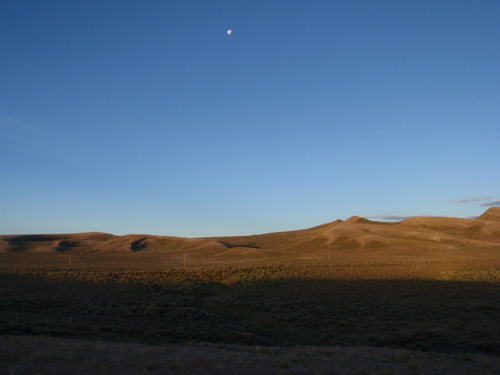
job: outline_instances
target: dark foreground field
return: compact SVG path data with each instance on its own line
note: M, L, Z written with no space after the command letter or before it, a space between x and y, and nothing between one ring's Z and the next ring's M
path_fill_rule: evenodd
M44 337L0 336L0 362L2 374L107 374L127 375L154 374L216 374L221 375L286 374L381 375L454 375L497 374L500 367L500 357L466 353L451 354L366 347L328 347L298 346L289 348L200 343L155 346L135 343L126 343L78 340L63 338Z
M434 264L428 265L369 264L346 265L272 266L181 269L159 271L79 270L64 269L46 270L5 270L0 273L1 310L0 329L2 334L27 335L47 335L117 341L124 340L156 344L183 343L188 341L259 345L304 345L387 346L397 348L439 351L458 351L500 354L500 293L498 264Z
M319 366L316 373L415 373L444 373L428 371L437 367L423 364L445 359L450 366L463 365L464 373L498 373L500 356L500 261L477 261L463 262L436 262L306 265L280 265L206 268L183 268L148 271L119 269L25 268L4 268L0 270L0 333L4 342L1 360L13 373L28 372L30 360L39 363L74 361L103 369L111 363L98 363L103 351L118 351L114 359L125 366L134 345L149 353L178 352L180 357L162 355L130 373L160 371L165 365L171 373L188 373L194 370L194 360L212 357L207 373L222 373L215 368L231 373L231 363L241 360L248 373L293 373L311 365L310 356L300 354L314 351L321 362L344 358L344 372ZM277 371L257 367L251 372L251 364L268 361ZM370 369L347 364L357 360L373 365ZM352 359L349 351L357 347L356 355L366 359ZM30 336L51 336L59 339L40 338L32 342ZM62 348L62 342L73 347L69 352ZM50 358L41 360L47 348ZM92 361L83 353L94 353ZM167 357L174 362L164 364ZM84 341L66 341L70 338ZM321 346L313 350L308 346Z

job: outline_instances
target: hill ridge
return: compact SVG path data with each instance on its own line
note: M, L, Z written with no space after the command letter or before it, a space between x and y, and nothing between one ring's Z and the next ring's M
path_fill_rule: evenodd
M444 217L414 217L393 223L372 221L355 215L344 221L339 220L306 229L245 236L224 236L201 238L193 238L132 234L121 236L98 232L67 234L11 235L0 235L0 252L7 253L25 252L32 253L87 253L91 252L120 253L156 252L164 254L196 254L201 258L212 258L234 256L278 257L283 256L310 256L332 251L384 250L402 254L408 251L435 252L471 248L485 248L500 247L500 207L492 207L476 219Z
M500 207L490 207L490 208L486 210L483 214L478 217L477 219L484 220L491 220L500 221Z

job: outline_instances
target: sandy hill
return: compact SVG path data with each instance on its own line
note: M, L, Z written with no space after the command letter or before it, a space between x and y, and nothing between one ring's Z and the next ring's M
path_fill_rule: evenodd
M500 221L500 207L491 207L484 213L480 216L479 215L478 219L487 220L491 220Z
M0 235L0 252L8 253L21 252L41 253L45 252L60 253L90 253L101 252L116 253L157 252L173 254L186 254L201 258L233 258L251 256L255 258L266 258L287 255L304 257L310 255L343 253L351 251L394 252L417 251L421 252L446 251L461 249L500 248L500 207L492 207L476 219L469 219L446 217L416 217L392 223L372 221L362 217L354 216L345 221L339 220L303 230L246 236L191 238L143 235L116 236L105 233L92 233L41 235Z

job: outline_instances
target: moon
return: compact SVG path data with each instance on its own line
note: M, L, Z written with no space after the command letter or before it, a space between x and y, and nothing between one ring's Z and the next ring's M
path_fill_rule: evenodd
M230 29L229 30L228 28L227 33L229 36L232 32L232 30Z

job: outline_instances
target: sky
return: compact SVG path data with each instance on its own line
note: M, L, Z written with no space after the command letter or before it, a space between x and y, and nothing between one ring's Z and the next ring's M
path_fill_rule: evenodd
M500 203L500 1L433 1L230 0L108 1L0 0L0 234L104 232L120 235L132 233L194 237L251 234L301 229L356 215L378 220L399 220L411 216L473 217Z

